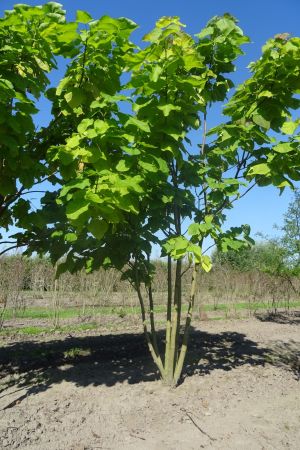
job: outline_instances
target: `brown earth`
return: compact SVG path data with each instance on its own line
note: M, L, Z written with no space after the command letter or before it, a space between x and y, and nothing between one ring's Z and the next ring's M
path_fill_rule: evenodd
M299 355L300 347L299 318L297 314L291 318L282 315L277 318L209 321L196 324L191 336L190 349L182 384L177 389L170 389L162 385L147 352L143 337L133 329L131 333L98 334L94 331L69 335L29 337L19 336L2 339L0 349L1 390L0 395L0 448L29 450L85 450L100 449L149 450L202 449L299 449L300 429Z

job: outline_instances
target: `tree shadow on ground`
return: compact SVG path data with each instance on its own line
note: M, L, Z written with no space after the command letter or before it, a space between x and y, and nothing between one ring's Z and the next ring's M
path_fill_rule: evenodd
M293 312L286 313L288 312L264 313L259 313L255 314L255 317L259 320L265 322L272 322L281 324L300 325L300 311L293 311Z
M300 342L292 340L287 342L277 341L273 342L270 346L268 357L269 361L276 365L292 371L300 381Z
M17 401L46 390L54 384L66 381L74 383L78 386L99 385L113 386L117 383L126 382L130 384L158 380L158 374L147 348L143 334L132 334L109 335L77 337L69 337L62 339L41 342L35 341L28 341L8 343L5 347L0 348L0 376L6 378L0 395L0 399L6 395L6 389L10 387L15 389L26 388L26 392L19 396ZM261 366L267 362L276 363L276 358L270 358L270 349L259 347L257 343L248 339L244 334L233 332L224 332L215 334L192 329L188 355L182 378L196 374L208 374L217 368L228 371L243 365ZM164 337L163 332L158 332L161 344ZM14 406L16 400L4 408Z

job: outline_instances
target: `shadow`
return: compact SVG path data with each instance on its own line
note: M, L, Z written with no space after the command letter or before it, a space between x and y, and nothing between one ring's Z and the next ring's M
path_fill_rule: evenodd
M289 313L285 312L269 313L256 313L255 316L258 320L265 322L272 322L282 324L287 324L300 325L300 311L294 311Z
M77 337L71 337L43 342L33 341L14 342L0 348L0 378L5 377L4 387L0 393L0 399L6 395L6 389L13 386L16 390L24 387L27 391L11 403L7 405L5 409L12 407L17 403L27 397L46 390L52 385L64 380L74 383L79 386L100 385L112 386L118 383L126 382L130 384L157 380L159 376L145 343L143 334L130 334ZM228 371L246 364L254 366L263 365L267 362L278 363L278 358L273 361L270 357L270 350L259 347L257 343L246 338L244 334L232 332L225 332L217 334L203 332L192 329L190 339L189 350L182 379L197 374L208 374L217 368ZM160 345L163 345L164 333L158 332Z
M300 342L291 340L287 342L278 341L271 344L269 354L269 358L273 364L284 368L293 371L299 381L300 379Z
M183 377L190 376L197 374L208 374L217 369L228 371L246 364L254 366L260 365L264 365L266 362L267 349L259 347L257 343L246 338L244 334L233 332L224 332L217 334L212 334L205 332L195 331L191 333L189 345L189 351L187 355Z

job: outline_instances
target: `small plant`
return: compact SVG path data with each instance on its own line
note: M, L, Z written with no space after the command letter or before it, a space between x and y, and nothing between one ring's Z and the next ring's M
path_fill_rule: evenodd
M124 308L120 308L118 312L119 317L122 318L126 317L127 313L125 309Z
M80 356L82 352L82 349L77 347L73 347L73 348L66 350L63 355L65 359L75 359L75 358Z

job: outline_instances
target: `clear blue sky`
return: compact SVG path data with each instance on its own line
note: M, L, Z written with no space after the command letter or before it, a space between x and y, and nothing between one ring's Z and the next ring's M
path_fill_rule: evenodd
M138 0L67 0L61 2L67 11L69 21L75 19L76 9L87 10L95 19L107 14L116 17L125 16L135 21L141 27L134 33L132 38L136 43L140 42L141 37L153 27L156 20L163 15L178 15L187 26L186 31L192 34L200 31L211 17L228 12L238 18L242 29L251 38L252 43L244 47L247 54L239 59L237 73L233 75L234 81L239 82L248 77L249 72L246 68L249 62L259 57L261 47L267 39L278 33L287 32L295 36L300 36L300 0L287 0L283 1L275 0L215 0L211 1L191 0L153 0L146 2ZM228 215L228 226L234 226L243 223L247 223L251 226L253 235L259 231L272 236L277 233L273 228L274 223L281 224L282 216L293 196L290 191L285 191L280 198L275 188L257 188L244 197ZM4 10L12 8L16 1L1 0L0 16ZM48 111L44 110L38 115L40 123L47 122ZM214 112L210 119L210 123L214 124L220 120L219 112ZM23 2L32 5L37 5L44 2L32 0Z

